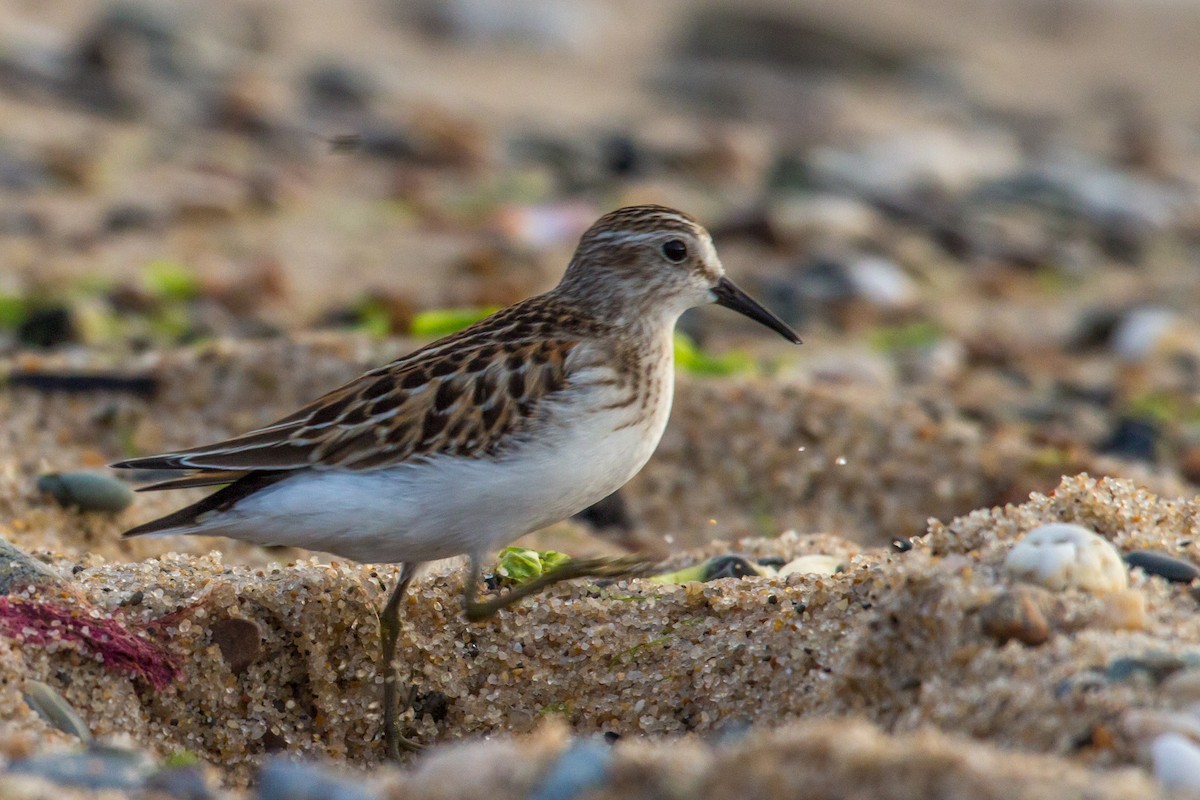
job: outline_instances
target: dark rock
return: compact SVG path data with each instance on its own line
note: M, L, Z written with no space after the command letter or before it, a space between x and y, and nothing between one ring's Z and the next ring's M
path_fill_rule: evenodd
M705 565L703 581L710 581L725 578L741 578L749 576L758 576L759 572L749 560L739 555L727 555L713 558Z
M1158 551L1150 550L1137 550L1126 554L1125 561L1132 566L1140 568L1149 574L1162 577L1169 581L1175 582L1190 583L1200 577L1200 567L1188 561L1170 556Z
M697 11L686 27L681 47L684 55L692 58L743 61L768 64L778 68L846 72L896 72L917 59L917 54L877 40L830 28L797 14L736 6L714 6Z
M601 148L603 164L606 171L615 176L622 177L633 177L642 173L646 167L646 159L635 140L631 136L620 134L614 134L601 141Z
M28 346L38 348L49 348L77 341L78 335L70 309L64 306L50 306L31 311L17 328L17 336L19 341Z
M100 512L115 513L123 510L133 503L134 494L127 484L105 473L88 471L44 474L37 479L37 489L43 493L50 494L60 505L86 512Z
M311 113L340 115L347 114L357 114L367 111L376 93L374 83L365 72L343 65L330 63L314 67L303 79L308 106Z
M1115 429L1107 440L1099 445L1100 452L1120 458L1156 463L1158 459L1157 449L1161 433L1157 425L1149 420L1128 417L1124 417L1119 420Z
M184 72L179 52L180 39L170 18L144 5L118 4L108 9L84 32L74 48L67 88L73 99L96 112L122 117L131 116L143 110L151 100L147 87L154 79L178 80Z
M288 742L286 738L281 735L270 730L267 730L260 739L264 752L271 753L285 751L288 747Z
M167 222L166 214L162 211L148 206L130 203L115 206L106 211L102 225L103 229L109 233L122 233L160 230Z
M434 723L441 723L447 716L450 704L450 699L445 693L435 690L427 692L418 693L411 703L412 710L418 719L428 714Z
M262 653L262 635L259 627L254 621L232 618L215 621L210 628L211 639L220 648L222 656L234 674L239 674L247 669Z

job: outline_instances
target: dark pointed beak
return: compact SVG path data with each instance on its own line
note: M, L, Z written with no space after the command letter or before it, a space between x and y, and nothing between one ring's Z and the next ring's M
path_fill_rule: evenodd
M723 276L711 290L717 304L735 311L775 331L794 344L802 343L800 338L793 329L778 317L748 295L727 278Z

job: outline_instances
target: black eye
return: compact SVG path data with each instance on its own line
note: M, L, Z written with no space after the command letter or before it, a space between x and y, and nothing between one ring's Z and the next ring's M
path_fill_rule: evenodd
M687 256L687 248L684 242L678 239L671 239L664 243L661 249L664 256L670 261L674 263L681 263Z

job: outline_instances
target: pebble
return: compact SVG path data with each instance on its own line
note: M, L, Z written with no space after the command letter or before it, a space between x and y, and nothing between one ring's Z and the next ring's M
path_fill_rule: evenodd
M1107 593L1103 599L1102 612L1097 619L1099 623L1112 630L1141 630L1145 628L1148 620L1145 595L1140 590L1128 588Z
M57 690L42 681L26 679L24 689L24 698L26 703L46 721L62 732L75 736L85 743L91 743L93 739L91 730L74 709Z
M879 216L870 206L856 199L835 194L815 193L802 195L788 195L773 202L766 212L769 231L782 242L801 243L820 238L826 238L841 242L866 241L880 228Z
M65 582L63 577L49 566L37 560L0 538L0 596L11 594L31 586L47 586L61 584Z
M1107 540L1083 526L1064 523L1051 523L1032 530L1011 548L1004 562L1004 570L1015 579L1036 583L1053 590L1079 589L1095 593L1112 592L1127 588L1128 577L1126 568L1117 550Z
M740 578L760 575L759 569L746 558L738 555L726 555L713 558L705 564L702 578L704 582L725 578Z
M212 642L218 646L224 659L233 673L238 674L245 671L262 653L262 632L255 622L243 619L230 618L215 621L210 628Z
M980 620L983 632L1001 644L1013 639L1032 646L1040 645L1049 639L1052 632L1041 607L1048 598L1043 590L1028 586L1018 586L997 596L980 610Z
M1176 313L1168 309L1156 307L1141 307L1129 311L1118 321L1110 337L1109 346L1117 357L1128 362L1138 362L1146 360L1157 351L1165 336L1175 324Z
M105 473L88 471L45 474L39 477L36 484L39 491L51 495L62 506L88 512L92 511L115 513L123 510L133 503L134 493L127 484Z
M17 328L17 340L30 347L44 349L74 342L80 338L71 309L61 305L53 305L31 310Z
M1200 746L1180 734L1174 733L1166 733L1155 738L1150 748L1154 777L1165 789L1177 791L1200 791Z
M149 796L160 794L175 800L207 800L215 796L206 777L204 768L199 764L164 769L156 772L147 777L143 787Z
M1011 173L1020 158L1015 139L996 130L975 132L924 131L915 133L894 135L873 141L853 151L819 148L813 152L810 164L813 175L820 185L869 198L895 198L927 186L933 186L953 191L968 187L981 180Z
M1151 575L1155 575L1172 582L1190 583L1200 577L1200 567L1189 561L1173 557L1154 550L1135 550L1126 554L1125 559L1130 566L1139 568Z
M378 792L357 781L330 773L316 764L296 763L279 758L268 760L261 770L257 796L258 800L378 800Z
M843 559L837 556L822 554L810 554L796 558L779 568L777 576L784 579L793 574L834 575L843 568Z
M1154 684L1158 684L1187 666L1187 662L1181 657L1163 653L1146 653L1138 656L1119 657L1110 662L1105 669L1105 678L1112 682L1126 681L1138 675L1147 675Z
M1129 417L1122 417L1108 438L1097 447L1100 452L1119 458L1153 463L1157 462L1159 444L1162 434L1158 426L1149 420Z
M147 767L147 759L141 754L131 751L96 747L81 753L57 753L33 756L12 762L7 769L14 773L34 775L64 786L74 786L92 790L114 789L131 790L141 787Z
M612 755L612 748L603 742L594 740L575 740L556 760L538 786L531 792L530 800L573 800L604 785Z

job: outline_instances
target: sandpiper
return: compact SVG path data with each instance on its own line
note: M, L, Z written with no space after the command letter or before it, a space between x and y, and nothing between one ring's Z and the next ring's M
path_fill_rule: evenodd
M189 507L129 530L125 535L216 534L265 545L286 545L324 551L361 562L401 564L396 585L380 615L385 734L389 756L410 744L396 729L394 657L400 599L422 562L466 554L470 560L464 588L466 618L476 621L559 580L625 574L642 562L634 557L577 560L486 602L476 598L483 556L525 534L571 516L618 489L641 469L657 446L669 416L673 392L673 329L685 309L714 302L739 312L799 344L797 333L727 279L708 232L688 215L662 206L645 205L613 210L585 232L561 282L551 291L508 307L470 327L369 372L269 426L211 445L119 462L114 467L190 471L186 476L145 487L145 491L226 484L223 488Z

